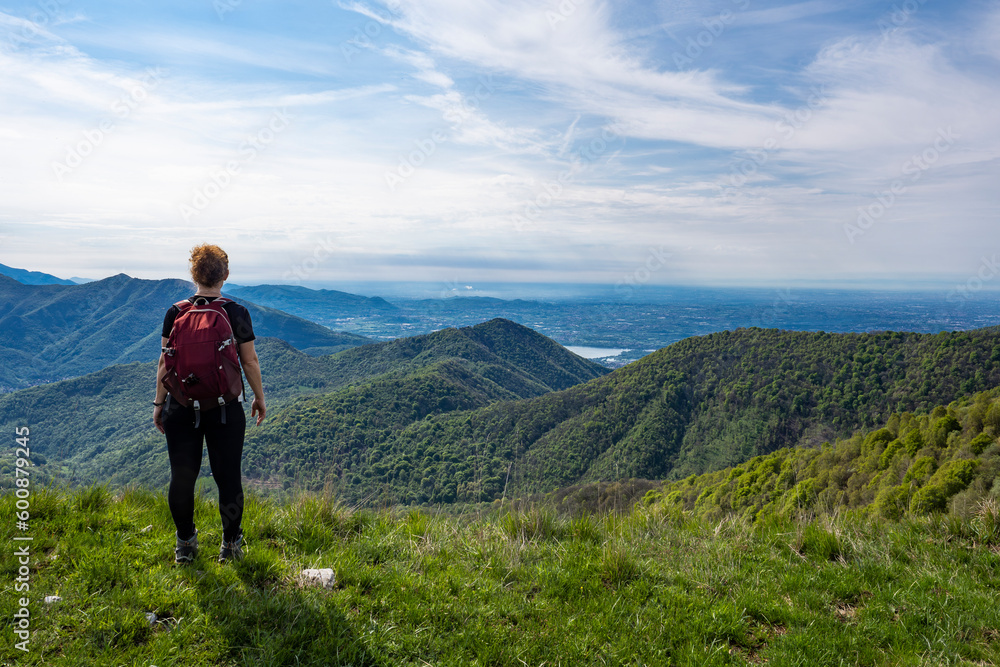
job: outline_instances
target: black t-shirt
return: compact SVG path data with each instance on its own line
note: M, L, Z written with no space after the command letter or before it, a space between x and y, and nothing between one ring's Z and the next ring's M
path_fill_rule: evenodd
M250 314L245 307L233 301L228 301L223 307L229 318L237 344L243 343L255 340ZM162 337L169 337L175 318L179 314L179 310L175 305L171 305L165 315L162 332ZM217 297L212 296L201 297L210 302L214 301ZM192 296L187 300L193 302L196 297Z

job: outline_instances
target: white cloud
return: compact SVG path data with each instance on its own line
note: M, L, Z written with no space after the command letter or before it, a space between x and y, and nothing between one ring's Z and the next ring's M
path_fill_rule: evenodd
M721 81L713 72L672 72L653 67L623 44L623 36L610 27L611 5L588 0L544 7L525 0L500 4L461 2L457 0L415 0L398 5L399 18L393 18L393 25L440 55L544 85L545 97L580 112L606 117L622 124L636 137L692 142L710 146L733 147L745 145L748 135L761 133L778 108L738 99L746 87Z
M343 4L381 26L364 57L346 62L335 46L284 28L254 47L253 33L202 25L175 42L172 25L144 26L127 45L137 62L164 62L165 75L123 118L113 108L141 82L146 67L104 55L125 30L119 25L68 43L54 24L21 48L0 52L0 202L0 234L6 251L30 268L48 269L45 257L87 255L69 274L91 275L89 254L105 253L120 271L155 278L198 237L224 239L256 263L260 279L276 280L329 234L338 240L338 256L319 269L316 278L343 278L378 267L406 265L395 278L432 278L460 270L472 278L616 279L654 246L674 249L674 263L657 280L789 279L906 270L960 271L995 226L1000 133L991 113L1000 101L987 31L919 31L921 16L885 39L868 23L852 25L827 2L806 2L741 14L755 29L726 32L727 47L746 54L747 63L708 71L670 71L648 47L659 37L626 24L629 5L582 0L564 3L409 0L382 10ZM771 72L754 57L758 41L793 33L803 18L829 14L842 23L835 39L816 45L811 63ZM852 246L842 229L899 177L911 157L933 147L938 129L951 127L958 137ZM203 210L186 222L177 211L234 159L240 169ZM241 145L283 107L294 120L250 160L242 159ZM109 118L115 125L61 183L52 169ZM402 163L410 173L392 190L385 181ZM528 228L517 230L513 217L537 206ZM730 169L750 164L745 182L732 186ZM419 156L435 130L447 136ZM22 30L24 24L0 14L0 25ZM812 86L824 91L810 108ZM998 21L995 10L981 24Z

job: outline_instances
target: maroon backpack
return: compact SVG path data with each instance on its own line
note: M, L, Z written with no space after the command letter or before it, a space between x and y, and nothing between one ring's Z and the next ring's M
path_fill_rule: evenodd
M199 297L193 302L186 300L174 304L179 310L168 338L167 346L162 348L165 360L165 372L162 382L172 399L195 410L195 428L200 424L200 412L222 406L242 395L243 387L236 342L228 315L223 306L231 299L217 298L212 301ZM221 414L221 422L225 424L225 409Z

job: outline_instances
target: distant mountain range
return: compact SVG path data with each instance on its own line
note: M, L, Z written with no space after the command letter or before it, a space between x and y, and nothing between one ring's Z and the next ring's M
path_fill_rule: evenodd
M242 299L290 313L334 328L345 320L361 317L384 316L397 316L401 314L399 308L379 297L367 297L334 290L322 289L317 290L291 285L260 285L227 288L227 293L235 298Z
M245 458L247 475L269 484L297 477L293 470L284 471L286 451L307 457L309 450L297 447L299 434L328 434L330 439L359 437L372 440L433 414L476 408L500 401L531 397L572 386L603 375L607 370L572 353L527 328L505 321L495 321L464 329L450 329L418 337L358 347L329 356L309 357L281 340L265 338L258 345L269 408L268 429L251 428ZM164 438L152 428L150 400L155 386L154 362L114 365L93 374L0 395L0 425L31 425L34 447L49 472L80 481L163 483L169 477ZM310 398L318 396L323 406L335 406L331 414L310 411ZM290 418L298 422L292 432L283 428ZM309 426L298 421L301 417L312 418Z
M23 284L30 285L74 285L78 283L73 280L62 279L50 274L36 271L31 271L7 266L0 263L0 275L7 276Z
M194 293L190 282L178 280L141 280L121 274L81 285L27 285L6 276L0 278L0 390L11 390L97 371L108 365L157 359L159 353L162 318L169 305ZM359 335L335 332L311 321L274 309L238 299L250 311L256 335L278 337L309 353L328 353L373 342Z

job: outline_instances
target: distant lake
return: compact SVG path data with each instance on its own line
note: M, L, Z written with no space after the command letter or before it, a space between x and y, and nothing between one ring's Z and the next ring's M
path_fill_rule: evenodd
M579 346L564 346L569 350L574 353L585 358L591 359L618 356L628 349L616 348L602 348Z

